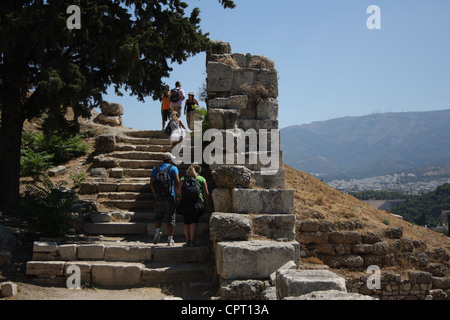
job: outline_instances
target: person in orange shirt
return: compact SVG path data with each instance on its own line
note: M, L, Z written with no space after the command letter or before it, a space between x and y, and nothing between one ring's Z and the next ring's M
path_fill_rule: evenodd
M165 86L165 92L162 98L161 112L162 120L162 130L164 130L166 121L168 120L170 116L172 111L170 107L169 87L167 86Z

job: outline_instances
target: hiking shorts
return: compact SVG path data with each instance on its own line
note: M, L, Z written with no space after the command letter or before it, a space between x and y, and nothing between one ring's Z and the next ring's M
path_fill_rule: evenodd
M162 113L162 117L163 121L168 121L171 114L171 112L168 108L167 110L163 110Z
M173 197L163 197L159 196L154 200L155 206L155 220L157 221L161 221L170 225L175 226L176 224L176 220L175 201Z

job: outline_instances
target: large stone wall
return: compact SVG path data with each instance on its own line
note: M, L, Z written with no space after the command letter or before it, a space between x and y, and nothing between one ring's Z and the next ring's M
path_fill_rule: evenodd
M232 136L233 147L224 144L223 151L233 163L215 164L210 165L216 187L212 192L215 211L210 218L210 236L213 241L218 280L220 284L220 299L260 299L271 275L288 263L299 266L300 250L299 244L295 239L294 190L285 190L285 174L283 170L282 154L279 148L278 119L278 76L272 62L265 57L239 54L232 54L229 44L225 44L225 51L207 56L207 70L208 116L210 127L221 131L225 141ZM253 131L258 133L273 130L266 135L269 155L275 154L277 172L263 172L273 165L262 160L260 150L251 149L253 141L242 135ZM272 141L278 142L278 149L272 149ZM246 160L244 164L235 162L239 157ZM239 142L245 147L245 151L238 148ZM262 138L258 135L257 147ZM250 158L257 161L250 162Z

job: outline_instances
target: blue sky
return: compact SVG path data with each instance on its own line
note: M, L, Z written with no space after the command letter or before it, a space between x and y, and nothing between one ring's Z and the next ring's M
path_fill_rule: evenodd
M263 55L275 61L279 76L279 128L347 116L360 116L374 113L440 110L450 108L450 0L302 0L235 0L236 9L223 9L216 0L186 0L190 8L199 7L201 11L201 30L209 33L211 39L230 42L233 52ZM125 112L123 120L125 126L142 130L161 128L160 103L149 98L143 103L125 93L123 98L115 96L112 92L103 99L123 104ZM193 91L198 96L199 89L206 78L205 54L198 54L181 65L175 64L170 78L163 80L171 86L179 80L186 92ZM369 30L365 23L371 15L366 12L369 5L378 5L381 11L381 30Z

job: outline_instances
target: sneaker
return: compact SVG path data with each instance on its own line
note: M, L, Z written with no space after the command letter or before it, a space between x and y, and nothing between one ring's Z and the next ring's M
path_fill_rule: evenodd
M185 247L189 247L190 245L190 241L188 241L182 246Z
M175 246L175 241L172 239L171 238L168 242L168 246Z
M162 232L157 232L154 237L153 241L153 245L154 243L155 245L159 243L160 239L161 235L162 237Z

